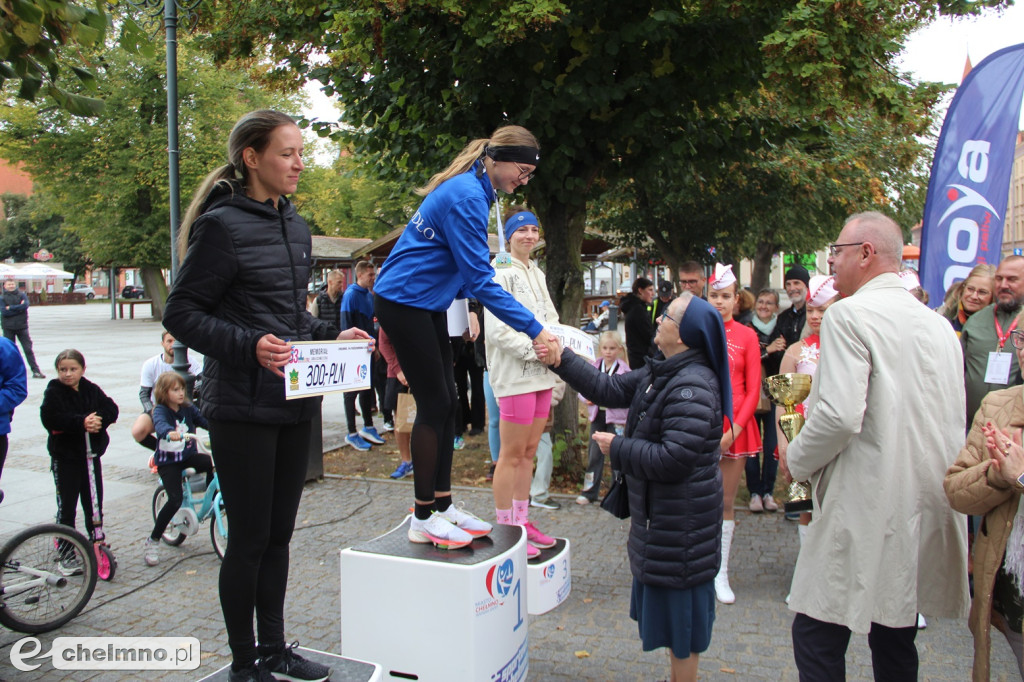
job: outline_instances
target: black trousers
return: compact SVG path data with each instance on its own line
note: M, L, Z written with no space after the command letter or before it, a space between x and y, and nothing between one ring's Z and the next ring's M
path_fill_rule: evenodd
M483 377L484 369L476 364L473 342L468 343L461 339L453 340L454 376L458 397L458 404L456 412L455 431L457 435L462 436L468 422L473 430L483 430L485 418L485 399L483 393Z
M349 435L357 433L355 404L356 404L357 397L359 401L359 410L362 417L364 426L369 427L373 427L373 419L372 419L374 395L374 390L372 387L367 389L355 392L348 392L344 394L344 404Z
M792 636L794 656L799 673L800 682L834 682L846 679L845 657L852 631L845 626L818 620L799 612L794 619L792 627ZM918 654L915 643L917 631L916 622L909 627L891 628L873 622L867 639L872 653L872 665L876 682L915 682L918 677Z
M411 454L414 467L414 489L416 498L424 502L434 500L435 492L447 492L451 490L455 413L458 399L454 378L452 349L448 334L446 314L416 308L392 302L377 295L375 299L374 309L378 319L391 341L416 402L417 413L411 436Z
M27 327L22 329L14 330L3 329L3 335L14 343L17 338L17 342L21 344L22 350L32 372L37 373L41 373L33 351L33 345Z
M307 470L311 423L279 424L209 420L211 444L230 530L230 540L222 562L219 578L219 593L233 662L238 668L258 659L253 627L254 612L260 647L274 648L284 645L284 607L289 565L289 547Z
M84 456L76 458L51 458L51 467L57 494L57 507L56 522L75 529L78 503L82 505L85 528L90 539L94 539L93 505L90 485L88 459ZM98 509L102 517L103 487L102 467L100 457L94 457L92 461L95 480Z
M183 503L183 486L182 473L187 468L194 468L197 473L206 473L207 485L212 481L213 463L209 456L197 453L179 462L174 462L158 466L158 473L166 493L166 501L156 518L155 525L150 537L154 541L159 540L171 520L181 507Z

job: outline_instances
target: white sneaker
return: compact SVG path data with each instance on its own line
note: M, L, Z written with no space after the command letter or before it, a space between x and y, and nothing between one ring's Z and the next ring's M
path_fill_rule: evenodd
M150 538L145 539L144 556L144 560L147 566L156 566L159 562L159 541L154 541Z
M776 512L779 508L777 503L774 499L772 495L769 494L762 497L762 502L764 510L768 512Z
M413 516L410 520L410 527L408 533L408 537L411 542L423 544L432 543L436 546L443 549L455 549L467 546L472 542L473 538L469 533L459 528L437 513L433 513L429 519L422 521Z
M451 523L474 537L481 537L485 536L491 532L492 528L491 524L482 520L474 515L464 510L464 503L460 502L456 504L453 502L445 512L434 512Z

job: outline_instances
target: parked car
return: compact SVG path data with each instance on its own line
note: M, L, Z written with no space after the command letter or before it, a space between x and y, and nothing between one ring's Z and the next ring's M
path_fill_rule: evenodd
M130 299L134 298L139 299L145 298L145 293L142 286L128 285L122 288L121 297L125 299Z
M65 293L79 293L84 294L87 299L91 300L95 298L96 294L92 286L84 283L78 283L73 286L73 290L70 286L65 289Z

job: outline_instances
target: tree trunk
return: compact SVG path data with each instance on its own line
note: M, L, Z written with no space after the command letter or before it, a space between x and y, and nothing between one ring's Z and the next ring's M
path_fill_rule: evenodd
M753 264L751 280L751 289L756 293L769 286L772 262L774 250L771 244L760 244L753 260Z
M156 320L162 320L163 313L168 292L166 283L161 269L154 267L141 267L140 272L147 297L152 300L152 317Z
M582 203L571 205L554 200L549 203L539 204L537 208L543 225L546 246L545 273L549 292L562 324L576 326L580 318L584 290L581 261L581 253L586 213L586 206ZM563 399L554 409L553 438L564 438L568 447L562 457L561 466L569 476L577 477L582 475L586 466L578 449L572 445L578 440L579 407L576 392L567 386Z

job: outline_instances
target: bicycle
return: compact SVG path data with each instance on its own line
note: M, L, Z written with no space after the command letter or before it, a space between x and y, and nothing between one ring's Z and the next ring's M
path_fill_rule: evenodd
M182 473L183 499L181 507L172 518L162 535L162 541L171 546L180 546L186 538L197 533L202 522L211 520L210 528L211 542L219 558L223 559L228 540L228 523L223 501L219 487L219 480L215 471L208 487L205 482L205 473L197 476L194 468L188 467ZM154 522L167 500L167 495L164 485L160 484L154 492L152 508ZM210 454L203 441L192 434L185 435L196 440L199 451L204 454Z
M61 627L79 614L91 598L97 581L97 565L92 543L76 530L60 524L44 524L23 530L6 541L0 551L0 623L13 630L30 634L43 633Z

